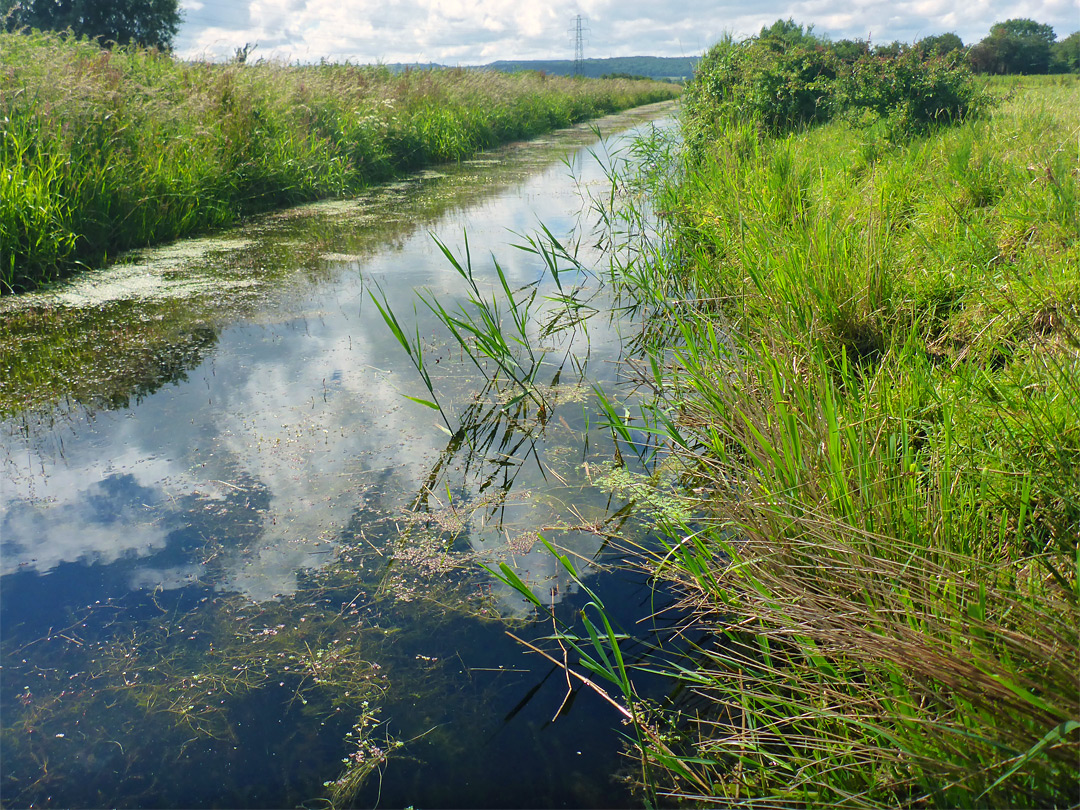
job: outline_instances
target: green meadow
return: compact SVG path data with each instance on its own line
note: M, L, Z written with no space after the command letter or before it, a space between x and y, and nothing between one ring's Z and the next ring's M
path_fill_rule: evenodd
M298 202L341 195L420 166L461 159L500 142L525 138L616 110L673 97L679 89L659 83L618 80L586 81L528 73L511 75L454 69L393 72L381 66L186 63L155 51L132 48L105 49L92 42L42 33L0 34L0 260L0 291L20 292L84 267L100 266L121 251L230 225L245 215Z

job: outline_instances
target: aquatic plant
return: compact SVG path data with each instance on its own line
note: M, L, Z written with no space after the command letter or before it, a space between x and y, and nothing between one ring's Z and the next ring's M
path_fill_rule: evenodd
M584 268L550 231L544 228L543 235L530 236L517 247L542 259L541 276L534 282L512 289L503 268L494 256L490 264L498 283L489 293L481 289L465 233L463 259L459 259L438 237L432 237L447 261L466 284L466 301L452 309L443 304L437 294L419 289L417 296L485 379L484 394L494 394L502 409L510 409L526 398L531 401L542 423L553 404L548 397L558 396L560 378L568 363L575 365L578 378L584 378L583 367L573 349L572 340L566 339L564 353L557 364L548 359L548 351L539 341L586 329L587 320L599 311L588 302L597 291L586 292L581 282L564 289L561 277L564 273L581 273ZM373 293L368 293L393 336L403 348L427 389L430 399L406 395L408 399L439 412L451 437L456 433L449 411L439 404L429 367L425 364L423 343L416 325L409 336L383 293L381 302ZM540 296L541 286L549 275L557 287L555 294ZM544 369L555 369L550 385L538 383L538 376Z
M76 776L104 760L112 761L108 771L90 776L101 799L119 794L121 780L132 780L124 795L162 796L174 771L167 765L183 754L226 783L229 754L259 721L253 715L262 700L271 702L280 717L305 718L311 735L335 729L355 714L366 717L388 689L387 677L372 657L382 647L385 631L358 625L352 615L323 604L320 610L294 599L256 605L240 596L206 598L185 608L182 598L159 592L146 600L162 619L149 626L118 603L90 605L66 627L53 628L47 636L31 640L7 630L1 652L6 676L24 684L20 699L12 699L9 681L4 699L5 792L10 800L33 803L46 794L73 805L91 789ZM359 785L359 774L351 773L349 783Z
M325 782L324 787L328 788L327 797L332 808L345 807L354 803L359 793L374 773L384 767L388 759L404 746L404 742L386 737L380 740L373 738L378 727L377 712L365 701L361 706L362 712L352 729L346 734L353 749L342 761L345 766L337 779Z
M61 397L91 410L127 407L167 383L180 379L206 356L217 340L213 316L195 311L189 300L178 300L159 306L160 319L141 318L136 324L130 320L131 302L121 302L73 314L65 308L47 305L33 306L6 312L0 320L0 368L6 383L0 396L0 417L48 413Z

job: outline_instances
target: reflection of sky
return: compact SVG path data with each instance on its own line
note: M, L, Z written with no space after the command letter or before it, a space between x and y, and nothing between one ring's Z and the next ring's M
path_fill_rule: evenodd
M48 572L63 563L109 564L127 560L131 587L174 588L204 575L205 561L197 550L178 556L162 554L173 543L192 543L190 525L198 524L202 544L226 549L218 586L261 600L295 590L297 572L331 560L336 541L362 504L384 511L401 506L415 493L446 441L434 412L404 400L402 393L428 396L366 294L374 279L387 295L403 323L413 323L413 288L430 288L445 304L464 286L425 230L418 230L384 253L344 266L337 283L297 291L286 287L260 316L222 331L213 357L189 374L186 382L160 390L132 410L103 413L64 429L62 449L53 437L20 438L10 425L4 436L4 471L0 518L0 572ZM426 226L460 255L467 231L475 268L488 268L493 250L514 287L539 277L540 260L508 247L509 231L529 233L542 221L556 233L569 231L580 203L567 167L559 163L520 185ZM564 594L569 584L540 546L508 559L543 595L556 585ZM263 499L245 513L257 530L237 533L234 521L201 518L256 493ZM505 556L500 533L477 531L472 541L480 556L493 560ZM591 559L600 545L594 536L584 535L571 541L582 558ZM579 181L595 183L603 174L579 155ZM594 348L610 339L610 329L598 322L589 326ZM422 337L436 332L421 304L417 311Z

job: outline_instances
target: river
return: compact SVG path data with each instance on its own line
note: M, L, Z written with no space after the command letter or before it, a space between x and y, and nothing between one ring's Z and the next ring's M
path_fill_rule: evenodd
M0 404L3 408L0 511L3 793L5 806L276 807L300 806L617 807L636 804L622 718L607 702L505 634L541 639L552 631L522 595L486 571L505 564L556 616L572 623L586 596L539 539L546 538L566 554L632 636L624 643L631 659L665 640L664 597L651 592L644 574L620 567L619 538L643 541L643 527L610 472L620 453L603 421L592 387L618 390L623 337L636 327L615 313L602 281L586 268L602 265L594 201L607 195L606 165L625 157L630 140L648 127L672 128L671 107L659 104L597 122L602 140L586 125L408 177L357 197L276 212L228 233L140 252L46 292L0 300ZM466 283L441 246L463 265L468 257L482 298L532 300L532 317L518 330L502 324L513 359L509 371L530 378L525 388L486 366L482 375L424 301L476 318ZM532 246L546 243L543 227L582 262L561 261L557 282ZM393 312L431 382L430 391L379 310ZM666 686L641 674L638 688L659 701ZM564 329L545 329L562 310ZM443 413L420 402L436 397Z

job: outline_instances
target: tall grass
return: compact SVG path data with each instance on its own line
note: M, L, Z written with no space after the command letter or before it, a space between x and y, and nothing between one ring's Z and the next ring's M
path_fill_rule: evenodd
M0 36L0 292L24 290L84 265L97 265L122 250L232 223L241 216L280 205L342 194L424 164L457 160L497 143L527 137L615 110L672 97L671 85L620 80L582 81L532 74L504 74L453 69L394 73L381 66L184 63L156 52L136 49L105 50L90 42L35 32Z
M631 290L668 324L651 348L655 412L703 520L667 528L671 541L651 565L682 588L700 641L695 660L670 667L684 687L668 722L684 748L645 751L668 777L659 794L730 806L811 806L1068 807L1080 800L1080 240L1074 200L1080 188L1080 84L1073 80L1015 85L989 118L900 140L891 131L837 124L773 139L735 121L721 129L678 183L660 192L658 207L670 215L666 241L626 275Z
M645 172L598 201L622 304L645 319L629 363L656 398L636 416L608 399L601 407L617 442L636 447L635 433L665 440L642 459L682 474L685 507L654 514L665 540L660 551L641 550L645 565L684 593L686 649L645 667L677 682L668 706L647 705L638 697L605 606L594 596L579 618L584 631L562 625L553 638L595 677L591 689L615 688L622 714L633 722L646 801L757 807L1071 807L1080 802L1080 233L1074 202L1080 192L1080 82L1071 79L996 86L1003 96L988 117L906 135L875 120L847 121L773 138L749 121L729 118L678 167L656 139L639 144ZM529 599L528 588L505 568L500 575ZM659 232L648 223L650 209L664 218ZM697 138L705 130L692 118L684 125Z

